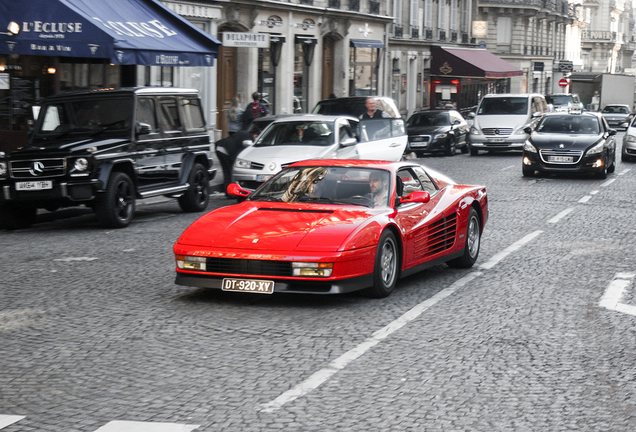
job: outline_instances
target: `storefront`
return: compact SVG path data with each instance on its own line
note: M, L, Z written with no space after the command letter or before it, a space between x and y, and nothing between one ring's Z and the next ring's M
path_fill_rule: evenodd
M449 48L432 46L431 50L430 87L430 108L452 108L464 112L477 105L482 95L490 93L504 93L510 91L510 77L524 75L522 71L499 57L483 49Z
M27 131L33 121L32 105L36 105L42 97L64 91L132 86L147 82L157 85L173 85L176 69L183 67L208 67L213 66L220 42L191 24L157 1L93 0L71 3L54 0L31 0L27 2L0 2L0 106L0 147L9 148L25 143ZM147 67L138 71L138 64Z

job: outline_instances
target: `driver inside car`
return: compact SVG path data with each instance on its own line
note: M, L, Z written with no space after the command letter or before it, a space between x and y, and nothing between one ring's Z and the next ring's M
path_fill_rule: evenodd
M376 172L372 172L369 176L369 185L371 192L365 196L372 200L375 206L382 205L387 205L388 200L389 186L389 180L388 176L384 173Z

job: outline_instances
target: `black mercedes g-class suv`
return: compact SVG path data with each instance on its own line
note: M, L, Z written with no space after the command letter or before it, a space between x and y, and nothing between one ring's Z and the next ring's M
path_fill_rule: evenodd
M45 100L27 146L18 149L9 154L0 153L0 226L7 229L27 228L35 222L37 208L53 209L84 204L93 208L100 223L105 226L119 228L128 226L133 219L136 199L163 196L178 198L179 205L186 212L204 211L209 201L209 182L216 174L211 157L211 146L197 89L153 88L147 87L97 90L59 94Z

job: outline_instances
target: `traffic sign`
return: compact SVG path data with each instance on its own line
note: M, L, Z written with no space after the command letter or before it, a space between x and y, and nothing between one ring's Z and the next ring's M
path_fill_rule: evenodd
M558 85L563 88L567 87L569 83L567 79L564 78L559 80Z

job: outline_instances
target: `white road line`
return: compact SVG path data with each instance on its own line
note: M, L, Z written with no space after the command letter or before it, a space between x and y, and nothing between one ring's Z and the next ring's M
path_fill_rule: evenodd
M625 289L631 284L636 274L636 273L617 273L612 281L609 285L600 301L599 306L608 309L636 316L636 306L620 303L622 297Z
M126 421L112 421L107 424L99 428L94 432L190 432L198 428L201 425L188 425L173 423L156 423L148 422Z
M564 210L549 220L548 219L548 223L556 224L557 223L564 217L568 214L574 210L574 208L569 208L565 210Z
M27 308L23 309L17 309L4 311L0 311L0 331L14 330L23 327L30 325L37 319L44 315L47 311L41 308Z
M25 418L25 416L13 415L1 415L0 413L0 429L1 429L17 422Z
M55 261L64 262L89 261L93 261L99 259L96 257L68 257L66 258L61 258L52 260Z
M631 168L627 168L629 169L626 169L622 171L617 175L621 176L629 172L630 170L631 172Z
M594 190L590 192L590 195L595 195L599 193L599 190Z
M611 179L601 184L600 187L606 187L610 185L611 184L617 180L615 179Z
M480 265L480 268L485 269L491 269L498 263L513 252L517 250L523 246L531 241L544 231L539 230L527 235L504 250L496 254L492 257L484 264Z
M502 169L501 171L503 171L515 168L515 166L513 165L511 166L509 166Z
M578 202L579 203L586 203L593 197L590 195L586 196L585 196L581 198Z
M420 303L386 326L372 334L373 335L354 348L333 361L326 367L313 374L308 379L282 394L272 401L258 406L258 411L270 413L279 409L285 404L305 395L320 386L340 370L341 370L354 360L358 358L381 341L419 316L429 308L452 294L458 289L462 287L482 274L481 272L472 272L457 281L447 288L441 291L432 297Z

